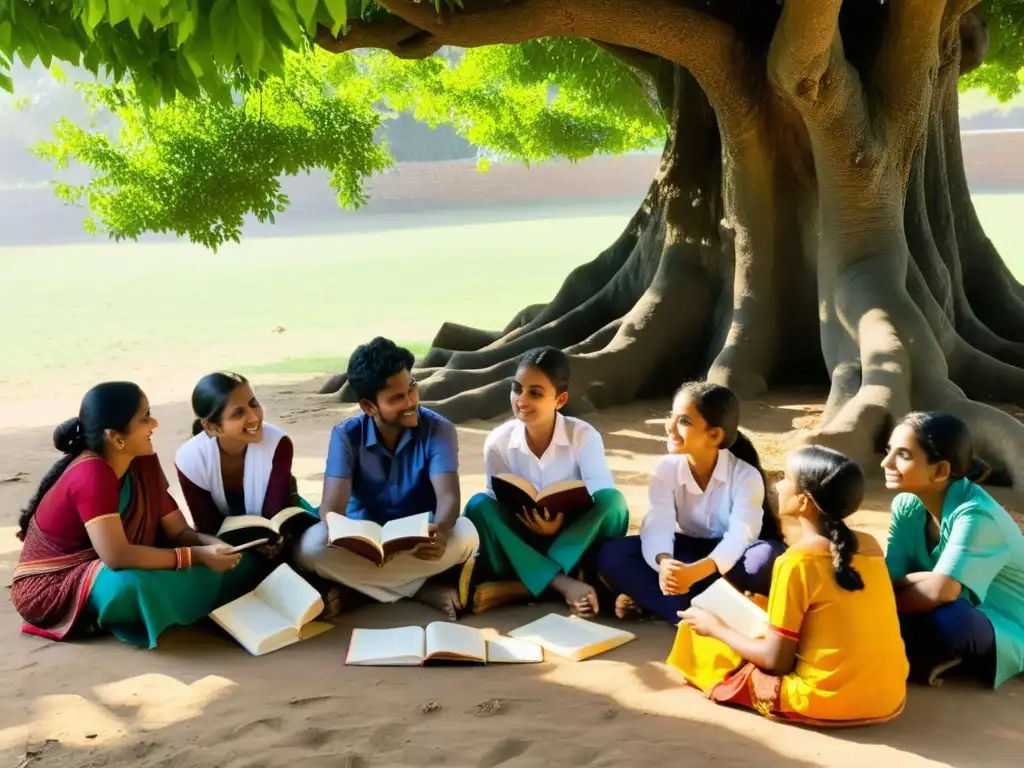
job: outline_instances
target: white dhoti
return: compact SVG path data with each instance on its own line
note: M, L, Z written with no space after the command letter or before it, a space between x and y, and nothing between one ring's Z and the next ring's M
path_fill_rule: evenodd
M449 536L444 556L437 560L422 560L407 552L398 553L382 567L348 550L327 545L327 526L322 522L308 529L296 548L295 557L298 564L321 577L354 589L381 603L389 603L414 596L429 577L442 573L469 560L479 548L479 536L473 523L465 517L459 517Z

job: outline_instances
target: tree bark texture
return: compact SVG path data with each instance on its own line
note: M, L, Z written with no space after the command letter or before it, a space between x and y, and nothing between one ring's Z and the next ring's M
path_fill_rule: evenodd
M958 75L979 65L987 47L987 30L971 12L972 0L886 0L883 4L834 0L785 0L780 7L772 3L579 0L464 0L465 10L437 15L432 3L383 0L402 24L401 37L428 51L436 45L477 46L554 35L587 36L623 60L669 120L666 148L648 194L618 239L592 261L572 271L550 303L525 308L500 332L445 324L419 369L422 400L456 421L497 416L508 410L509 384L523 352L547 344L568 350L573 364L570 406L577 413L671 392L686 379L706 376L750 399L775 384L832 382L821 425L804 439L841 450L867 467L873 466L894 422L912 409L944 410L966 419L984 458L1016 487L1024 487L1024 425L993 403L1024 405L1024 292L986 236L970 199L960 144L957 97ZM321 390L351 396L340 375Z

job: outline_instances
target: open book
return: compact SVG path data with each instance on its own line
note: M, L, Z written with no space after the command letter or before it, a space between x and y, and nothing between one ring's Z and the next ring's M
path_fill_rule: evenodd
M282 536L297 537L306 530L319 522L318 517L310 514L300 507L290 507L282 510L270 519L255 515L232 515L226 516L216 536L226 543L236 546L248 543L253 540L268 538L275 544Z
M375 666L418 666L434 661L478 663L538 663L543 661L543 650L535 645L494 634L490 634L475 628L446 622L433 622L424 628L416 626L377 630L353 629L345 664L350 665Z
M345 548L381 566L394 554L411 549L430 540L429 528L430 512L389 521L383 526L372 521L351 519L330 511L327 515L328 541L331 546Z
M550 484L538 490L527 480L518 476L509 474L501 474L491 477L491 485L494 495L498 502L513 512L519 512L522 508L531 509L547 508L552 514L563 513L567 518L570 514L587 511L593 507L593 499L583 480L568 480Z
M568 617L553 613L510 632L509 637L538 645L546 650L574 661L580 661L616 648L635 639L635 635L629 632L575 617Z
M764 610L740 592L723 578L719 578L706 589L692 599L691 605L702 609L715 616L732 629L750 638L764 637L768 629L768 616Z
M277 568L251 592L213 611L209 617L231 635L250 653L257 656L263 655L316 635L331 628L330 624L312 621L325 608L319 593L285 563Z

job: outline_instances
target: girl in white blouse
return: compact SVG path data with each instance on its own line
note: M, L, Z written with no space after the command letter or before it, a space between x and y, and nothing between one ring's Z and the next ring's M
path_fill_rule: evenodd
M606 543L599 554L599 574L619 593L615 609L620 618L646 611L662 616L673 625L678 624L678 613L689 608L691 599L723 574L740 591L767 596L775 558L784 551L778 522L765 500L765 481L755 448L738 430L740 403L729 388L705 382L685 383L675 396L667 429L669 454L658 462L651 478L649 492L650 505L639 534Z
M600 434L587 422L560 414L568 399L570 364L566 353L550 347L528 351L521 360L511 387L510 399L514 418L493 430L484 446L487 491L471 498L464 512L480 533L480 550L474 568L473 611L478 612L512 599L543 595L549 588L562 596L576 615L590 616L599 612L597 593L579 571L588 560L592 566L601 543L625 535L628 525L628 509L623 495L614 488L614 480L608 467ZM495 499L492 488L493 477L508 473L527 480L537 489L567 480L583 480L594 501L591 509L574 519L537 509L507 509Z

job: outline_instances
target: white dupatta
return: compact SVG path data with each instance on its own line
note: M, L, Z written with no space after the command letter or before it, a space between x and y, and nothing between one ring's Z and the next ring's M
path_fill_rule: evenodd
M176 468L196 486L210 493L219 511L226 517L230 512L225 494L218 441L204 431L194 436L179 449L175 459ZM269 423L263 422L263 440L247 446L244 461L243 488L246 514L261 516L264 501L270 478L273 460L279 442L285 435L284 431Z

